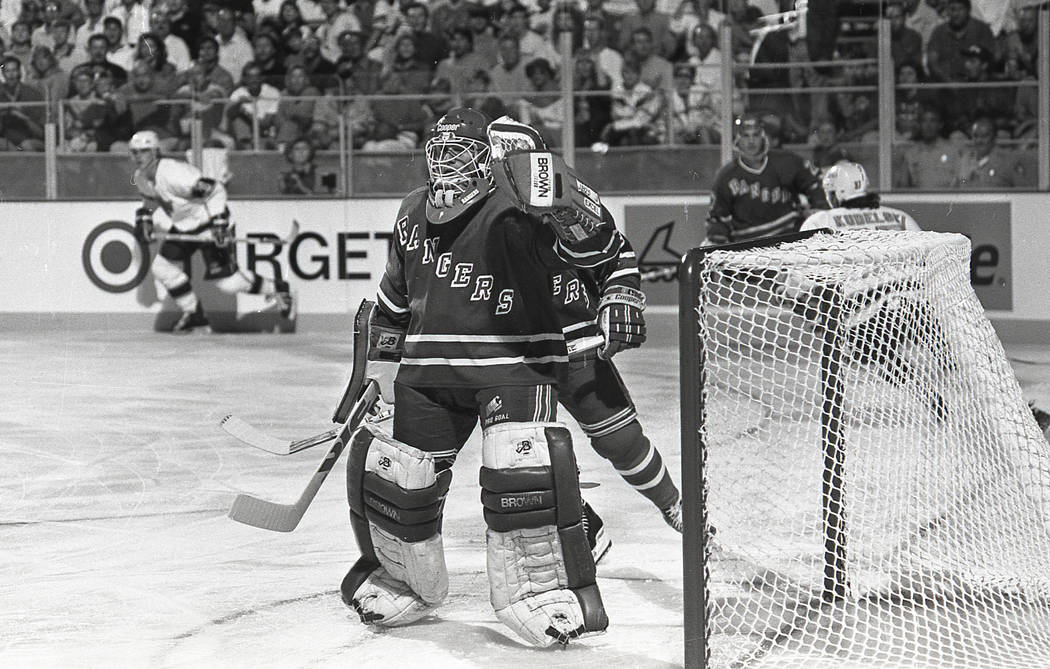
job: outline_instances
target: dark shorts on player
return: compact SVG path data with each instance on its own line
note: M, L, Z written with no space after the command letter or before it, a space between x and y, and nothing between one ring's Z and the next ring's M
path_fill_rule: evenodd
M552 385L528 386L509 386L480 388L457 388L415 387L395 383L395 404L397 408L394 416L393 433L394 438L415 448L434 454L438 469L444 469L450 466L480 420L483 428L506 422L554 422L557 417L557 391Z
M635 420L637 415L634 405L618 371L611 361L594 358L585 361L569 363L559 378L559 401L579 424L589 437L600 437L615 431Z
M238 267L234 246L221 247L209 242L169 241L162 242L158 252L163 257L175 263L187 263L195 252L200 251L206 267L205 280L221 279L232 275L237 271Z

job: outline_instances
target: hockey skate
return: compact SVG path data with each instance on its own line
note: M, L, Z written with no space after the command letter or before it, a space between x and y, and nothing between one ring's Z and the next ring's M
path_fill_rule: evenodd
M196 309L192 311L183 312L170 331L174 334L188 334L196 331L206 333L210 332L209 322L203 311L202 306L198 303Z
M604 523L600 517L587 502L583 502L583 511L581 520L585 531L595 565L597 565L610 549L612 544L611 540L604 530Z
M662 515L666 523L672 528L679 533L683 533L682 502L680 495L675 503L668 507L661 510Z

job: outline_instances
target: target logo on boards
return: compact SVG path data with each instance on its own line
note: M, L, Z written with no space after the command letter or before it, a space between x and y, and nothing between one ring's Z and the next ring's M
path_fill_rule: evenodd
M114 293L122 293L133 289L141 283L150 270L150 256L148 244L134 233L134 228L128 223L121 221L106 221L93 229L85 240L82 251L82 263L86 274L93 284L104 291Z

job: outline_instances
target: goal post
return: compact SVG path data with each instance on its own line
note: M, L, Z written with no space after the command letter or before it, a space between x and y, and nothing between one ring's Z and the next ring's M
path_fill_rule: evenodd
M969 240L958 234L870 231L804 233L753 243L694 249L680 263L680 348L683 515L684 650L686 667L1050 667L1050 449L1031 416L1003 350L969 284Z

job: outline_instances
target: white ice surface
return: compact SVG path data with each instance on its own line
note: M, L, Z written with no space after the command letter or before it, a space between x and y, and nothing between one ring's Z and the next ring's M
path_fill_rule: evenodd
M338 584L357 555L347 518L343 461L331 473L297 531L282 535L237 524L224 516L236 493L246 492L277 501L294 500L321 458L321 447L283 458L241 445L218 429L220 417L231 411L277 437L298 438L332 427L328 420L347 373L349 347L342 337L330 334L171 336L149 333L136 336L101 332L17 333L0 334L0 454L0 667L484 667L670 667L682 665L681 542L652 506L588 448L575 425L582 479L602 484L585 494L603 517L615 544L597 571L611 625L607 634L574 642L566 649L538 650L526 647L495 619L488 602L478 469L480 444L476 433L457 463L444 521L451 594L436 615L409 627L378 632L363 627L339 599ZM677 353L671 346L656 346L617 357L650 436L663 452L674 479L679 480Z

